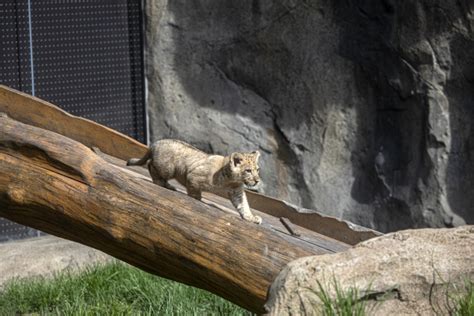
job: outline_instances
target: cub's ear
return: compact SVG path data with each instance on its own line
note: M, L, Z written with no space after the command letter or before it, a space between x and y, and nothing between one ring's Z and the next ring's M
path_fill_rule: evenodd
M253 151L252 153L255 157L256 162L258 162L260 156L260 152L258 151Z
M243 155L241 153L235 152L231 154L231 163L233 167L237 167L238 166L242 163L243 159Z

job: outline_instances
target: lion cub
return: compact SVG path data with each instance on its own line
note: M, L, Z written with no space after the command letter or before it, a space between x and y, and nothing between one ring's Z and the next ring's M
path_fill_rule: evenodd
M167 182L173 178L186 187L188 195L201 201L201 191L216 192L226 192L232 203L243 219L259 224L263 221L260 217L252 214L250 210L243 185L254 186L260 181L258 162L260 153L256 151L249 153L234 152L229 156L209 155L184 142L176 140L164 139L153 143L145 156L139 159L135 158L128 160L127 165L145 165L149 159L148 168L154 183L170 189L176 189Z

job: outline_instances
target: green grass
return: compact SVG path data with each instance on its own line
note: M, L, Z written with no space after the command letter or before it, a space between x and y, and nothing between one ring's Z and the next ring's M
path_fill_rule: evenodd
M459 316L470 316L474 315L474 281L465 281L465 294L458 297L451 297L451 301L454 302L454 315Z
M223 299L204 291L154 276L133 267L119 263L113 263L105 265L92 267L81 273L61 273L50 279L38 278L19 280L14 280L8 283L0 294L0 315L18 315L35 313L41 315L250 315L249 312Z
M331 297L328 290L332 285L324 286L318 281L318 289L315 293L321 301L321 304L318 309L321 315L328 316L362 316L366 315L367 304L365 300L359 300L361 295L358 289L354 287L347 290L343 291L334 277L332 286L335 292L335 297Z
M0 293L0 316L29 314L38 315L197 315L250 315L249 312L225 300L207 292L151 275L131 266L115 262L110 264L92 267L80 273L61 273L52 278L38 278L10 281ZM334 279L333 285L324 286L318 282L318 288L315 292L323 304L315 306L320 315L331 316L362 316L377 310L368 311L366 300L358 300L362 295L358 289L351 288L344 292ZM452 315L461 316L474 315L474 282L468 281L462 291L454 291L465 294L449 297ZM329 296L329 287L333 288L336 297Z
M317 289L315 293L322 303L316 307L320 315L329 316L363 316L369 314L377 314L376 311L378 304L382 304L386 298L382 297L378 298L379 301L369 309L366 299L361 299L367 295L361 295L361 291L356 288L350 288L344 291L334 277L333 284L323 286L318 280L317 285ZM469 280L464 282L464 288L460 289L453 284L447 283L450 290L447 291L447 306L449 315L458 316L474 316L474 282ZM334 290L333 296L328 293L331 288ZM370 285L369 288L363 291L365 293L370 293ZM437 314L443 314L433 311Z

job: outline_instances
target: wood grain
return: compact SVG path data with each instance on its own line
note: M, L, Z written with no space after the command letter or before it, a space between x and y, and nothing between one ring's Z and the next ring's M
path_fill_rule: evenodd
M146 146L120 133L92 121L71 115L52 104L40 99L7 87L0 85L0 112L5 112L11 117L21 122L55 132L75 140L89 147L96 147L106 154L125 160L134 157L142 157L147 150ZM272 216L288 218L292 223L348 244L353 245L382 234L375 231L346 222L333 217L327 216L317 213L313 210L302 209L275 198L247 190L247 196L251 207Z
M321 249L310 244L283 238L277 233L218 210L183 194L162 188L108 163L97 155L89 148L69 138L46 130L21 123L9 118L0 116L0 216L31 227L94 247L140 268L160 276L208 290L254 312L262 313L269 285L285 265L296 258L324 253Z
M291 229L297 229L298 234L294 235L288 229L282 222L281 219L252 208L252 212L263 218L262 227L278 232L280 234L284 234L283 238L289 238L296 242L295 238L312 244L329 253L334 253L344 251L352 247L347 244L308 229L297 225L286 219L294 227ZM112 156L103 153L97 148L93 148L94 152L106 161L135 176L153 182L146 167L140 166L126 166L126 162ZM231 203L229 199L207 192L203 192L203 202L207 204L215 207L221 211L226 212L240 218L240 216ZM186 195L186 189L174 179L169 182L180 192Z
M2 85L0 85L0 112L4 112L14 119L27 124L49 130L68 137L77 141L89 147L97 147L107 154L126 160L133 157L141 157L147 152L147 146L114 130L87 119L71 115L58 107L48 102Z

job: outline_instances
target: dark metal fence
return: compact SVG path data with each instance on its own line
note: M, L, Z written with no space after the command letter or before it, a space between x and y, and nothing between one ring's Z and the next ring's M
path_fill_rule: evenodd
M0 67L0 83L39 97L55 104L72 114L90 119L130 136L142 142L146 142L146 120L144 90L143 37L143 17L142 0L1 0L0 5L0 48L1 52ZM39 232L0 218L0 241L35 236Z

